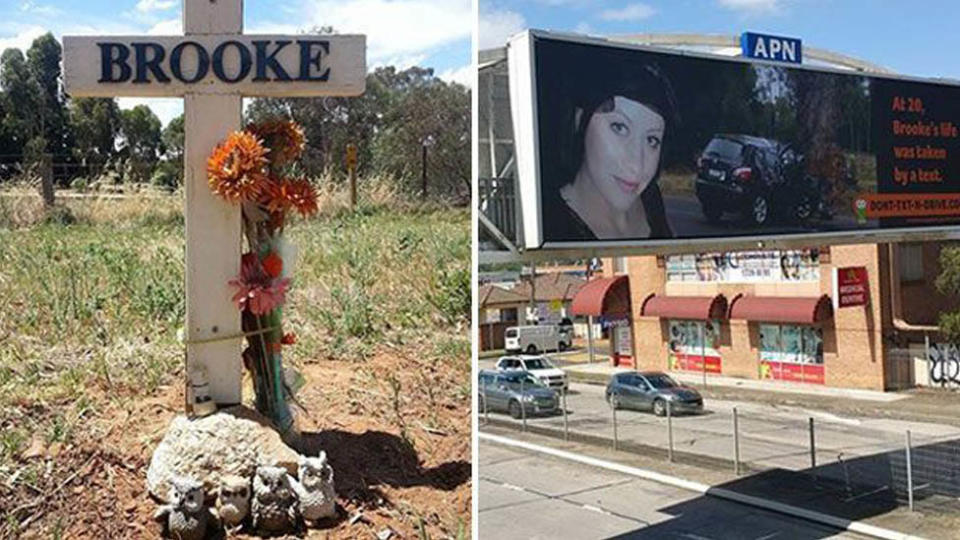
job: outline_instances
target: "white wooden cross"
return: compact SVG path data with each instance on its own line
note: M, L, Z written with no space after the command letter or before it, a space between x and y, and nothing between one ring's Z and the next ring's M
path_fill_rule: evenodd
M63 36L65 91L72 96L184 96L185 126L184 180L186 189L186 330L188 374L192 366L205 365L213 399L219 404L237 404L241 399L240 313L231 301L232 293L227 283L239 273L241 249L241 208L213 196L207 182L206 161L213 148L232 131L242 128L242 96L354 96L364 92L366 68L364 35L243 35L242 30L243 0L183 0L183 36Z

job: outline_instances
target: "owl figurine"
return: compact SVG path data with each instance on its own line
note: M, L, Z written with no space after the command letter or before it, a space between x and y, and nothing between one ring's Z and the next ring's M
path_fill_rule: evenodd
M255 531L268 534L289 532L299 527L300 519L296 494L293 490L290 477L284 467L259 466L256 470L253 480L253 496L251 506L252 526Z
M175 477L170 480L171 485L168 497L168 504L162 506L154 513L154 519L163 524L164 536L181 540L202 540L211 532L219 528L218 518L212 510L205 505L205 493L203 483L192 478Z
M333 470L328 461L326 453L321 451L318 457L300 456L298 470L298 480L294 480L292 484L299 500L299 509L303 519L309 523L335 516L336 510L335 492L333 478Z
M233 532L239 529L249 514L250 504L250 482L247 478L231 475L222 476L218 492L217 513L223 526Z

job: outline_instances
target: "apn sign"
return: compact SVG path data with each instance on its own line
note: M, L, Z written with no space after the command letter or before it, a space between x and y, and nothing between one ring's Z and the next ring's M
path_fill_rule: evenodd
M741 34L741 49L744 57L798 64L802 64L802 48L800 39L791 38L746 32Z

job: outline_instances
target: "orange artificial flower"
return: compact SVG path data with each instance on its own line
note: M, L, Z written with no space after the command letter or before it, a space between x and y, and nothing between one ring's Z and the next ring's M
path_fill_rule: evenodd
M283 214L290 209L296 209L304 218L317 212L318 208L317 195L312 185L305 179L284 179L275 180L268 183L262 197L261 202L271 214Z
M256 201L262 193L267 179L262 171L267 161L266 155L268 151L254 135L244 132L234 132L214 149L207 163L208 180L212 191L230 202Z
M281 275L283 267L282 260L276 253L272 252L262 260L262 266L266 273L272 278L276 278Z
M305 217L315 214L318 210L317 194L312 185L305 179L291 180L291 184L289 197L293 206L299 213Z
M273 165L283 165L300 157L304 149L306 142L303 129L297 122L281 120L269 120L262 122L248 125L246 131L263 140L265 145L271 149L271 160Z

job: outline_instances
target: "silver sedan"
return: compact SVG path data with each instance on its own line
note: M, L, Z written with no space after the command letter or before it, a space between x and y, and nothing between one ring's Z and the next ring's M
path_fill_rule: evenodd
M698 413L703 411L703 398L696 389L679 384L663 372L624 372L612 375L606 389L606 398L611 407L652 411L657 416L667 415L667 408L669 404L671 414L680 413Z

